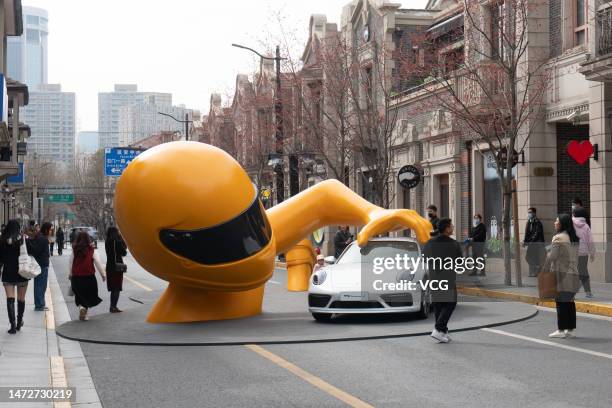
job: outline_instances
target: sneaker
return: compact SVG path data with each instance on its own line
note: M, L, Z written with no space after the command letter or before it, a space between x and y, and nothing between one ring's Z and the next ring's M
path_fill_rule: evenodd
M586 295L587 298L594 298L594 294L593 296L592 292L587 292Z
M440 343L447 343L450 341L446 334L441 332L434 329L431 334L430 336L435 339Z
M447 342L451 342L452 340L452 339L447 332L446 334L445 332L444 336L446 337L447 341Z
M569 338L576 338L576 334L575 329L571 329L573 330L565 330L566 337Z
M566 332L558 330L556 330L556 331L550 334L549 335L550 338L565 338L567 337Z
M79 320L87 320L87 309L83 307L80 307L79 310Z

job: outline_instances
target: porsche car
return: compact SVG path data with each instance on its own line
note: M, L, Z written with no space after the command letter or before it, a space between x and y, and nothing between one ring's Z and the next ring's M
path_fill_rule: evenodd
M427 318L431 309L431 294L429 289L423 289L419 282L427 282L427 271L421 264L412 270L404 265L381 272L378 259L396 259L397 255L402 259L420 257L421 249L417 241L411 238L374 238L364 248L360 248L356 242L351 243L342 253L337 260L326 258L326 262L334 262L320 269L311 276L308 295L309 311L315 320L328 321L336 314L375 314L398 313L415 313L421 318ZM408 289L396 284L402 282L414 282L413 288ZM408 263L413 267L416 263Z

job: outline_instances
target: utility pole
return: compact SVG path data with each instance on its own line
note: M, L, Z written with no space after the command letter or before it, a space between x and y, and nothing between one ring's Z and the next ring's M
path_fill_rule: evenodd
M276 49L276 56L275 60L276 66L276 85L277 89L275 101L276 130L275 147L276 153L282 157L283 153L284 136L283 129L283 115L282 94L281 73L281 69L280 65L281 61L280 52L280 48L277 44ZM276 181L277 187L277 204L278 204L284 201L284 161L283 161L275 166Z
M189 139L189 116L187 112L185 114L185 121L184 119L185 125L185 138L187 142Z

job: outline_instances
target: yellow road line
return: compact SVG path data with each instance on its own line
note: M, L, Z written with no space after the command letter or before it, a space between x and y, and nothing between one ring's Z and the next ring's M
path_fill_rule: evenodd
M55 330L55 324L54 311L52 299L50 292L50 288L48 288L45 294L45 303L48 308L48 309L45 313L45 320L46 328L50 330Z
M145 290L146 291L153 291L153 289L143 284L128 276L126 275L128 274L124 274L124 278L131 282L133 284Z
M290 362L275 354L257 345L246 345L245 347L283 368L319 389L343 402L352 407L359 408L373 408L373 406L359 399L313 375Z

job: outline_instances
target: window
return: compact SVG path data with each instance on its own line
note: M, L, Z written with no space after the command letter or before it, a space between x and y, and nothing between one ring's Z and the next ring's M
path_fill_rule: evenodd
M587 12L588 0L574 0L574 9L574 46L585 45L587 40Z
M38 25L39 23L39 17L37 16L32 15L28 15L27 14L26 19L27 24Z

